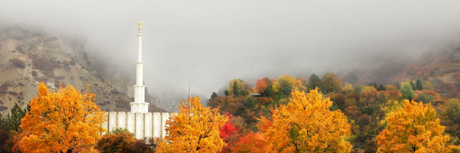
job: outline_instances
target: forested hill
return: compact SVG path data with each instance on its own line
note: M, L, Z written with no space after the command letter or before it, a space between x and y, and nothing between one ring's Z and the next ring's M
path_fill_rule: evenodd
M291 94L296 90L308 93L313 89L318 89L325 98L329 98L332 102L329 110L344 112L351 127L345 130L351 130L351 135L346 138L353 146L353 152L376 152L379 147L377 137L388 125L387 116L405 104L404 100L412 100L435 109L437 115L431 114L431 120L439 120L442 126L445 126L444 134L450 134L448 144L459 144L458 139L460 135L460 105L457 98L444 97L433 89L445 90L430 81L421 81L426 78L436 82L445 78L433 78L439 75L444 74L452 76L456 69L452 67L451 71L444 70L450 66L440 68L432 66L434 70L425 70L417 67L417 64L426 65L431 68L430 64L437 65L455 65L455 61L450 57L441 58L445 53L422 57L426 58L441 59L445 61L418 61L407 66L416 68L417 75L412 75L413 71L409 70L404 74L409 78L416 76L425 76L415 80L406 80L392 84L373 83L359 84L357 80L354 85L347 83L343 84L341 79L333 73L327 73L322 76L313 75L308 78L286 75L275 78L259 78L256 84L251 84L243 80L238 79L230 80L223 96L212 92L208 105L212 108L218 108L222 114L229 113L235 117L233 120L238 130L240 138L230 140L229 144L238 144L249 143L244 149L251 150L261 147L258 141L268 135L265 127L267 123L271 125L274 118L273 114L278 113L283 106L293 109L299 107L298 104L289 106L293 98ZM293 112L284 112L285 118L275 118L279 120L293 119L290 124L297 124L295 118L291 118ZM292 126L279 125L278 130L284 130ZM457 56L455 51L448 56ZM313 122L304 126L314 126ZM234 145L235 149L243 149ZM312 99L306 98L307 103ZM432 73L428 75L424 75L428 72ZM293 138L285 138L290 140Z
M435 86L435 91L443 96L450 97L455 97L459 96L460 88L460 48L455 48L437 52L429 52L419 56L414 60L410 60L402 58L393 58L385 60L383 63L377 66L366 70L356 69L342 78L342 82L349 82L353 84L368 84L374 82L381 83L385 85L392 84L393 86L395 82L405 81L408 79L415 80L419 79L423 81L431 81Z

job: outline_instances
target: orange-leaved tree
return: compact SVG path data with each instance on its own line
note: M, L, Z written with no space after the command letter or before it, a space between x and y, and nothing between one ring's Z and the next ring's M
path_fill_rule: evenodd
M262 123L259 127L265 134L267 142L268 142L267 151L280 152L351 152L352 146L349 142L344 140L351 134L350 127L351 127L347 120L347 118L340 110L330 111L329 108L332 104L329 98L323 99L322 94L315 89L310 91L306 96L304 92L300 92L296 90L291 93L292 97L289 104L285 105L281 105L278 109L271 109L272 113L271 120L264 117L260 119Z
M40 83L38 90L38 98L32 98L30 104L30 110L21 121L20 127L25 131L31 133L20 140L20 150L23 152L57 152L92 151L97 141L101 138L100 133L106 130L100 126L106 119L105 114L93 101L95 95L90 93L81 94L81 92L69 85L64 88L63 86L55 93L50 92L44 83Z
M265 135L262 133L258 133L260 132L255 133L251 131L251 132L244 136L240 137L238 141L237 141L231 146L230 147L231 152L242 152L261 153L265 153L266 151L266 147L267 141L266 143Z
M170 117L166 123L166 135L163 141L160 142L156 149L157 152L220 152L225 144L219 136L220 132L219 128L223 126L228 121L228 117L220 114L217 108L211 109L208 107L203 107L200 103L200 97L193 97L195 98L190 98L185 101L181 101L179 108L179 113Z
M428 104L418 103L413 101L405 100L403 106L404 107L399 107L394 111L390 113L386 119L387 123L387 127L377 136L378 143L379 145L378 152L436 152L441 153L446 152L450 152L454 149L458 149L458 147L452 146L447 144L450 139L448 135L443 135L444 129L445 127L440 125L440 121L436 116L436 111Z

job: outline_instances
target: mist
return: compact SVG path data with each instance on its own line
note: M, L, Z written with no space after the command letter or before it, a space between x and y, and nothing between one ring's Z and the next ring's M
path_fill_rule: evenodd
M252 82L265 76L275 77L282 74L301 75L322 74L326 72L344 73L358 67L375 64L382 58L401 57L414 57L422 53L458 43L460 31L460 1L291 1L254 0L236 1L197 0L193 1L124 1L120 0L102 1L85 0L73 1L43 0L39 1L27 0L0 0L0 27L4 28L17 26L55 36L59 38L76 39L85 43L85 50L93 61L99 60L123 71L134 75L137 56L137 23L142 21L144 71L145 83L151 92L187 93L191 81L193 94L209 96L223 87L232 79L239 78Z

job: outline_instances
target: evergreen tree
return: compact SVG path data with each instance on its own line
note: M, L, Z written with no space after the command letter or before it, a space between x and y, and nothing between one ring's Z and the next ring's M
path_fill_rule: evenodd
M229 90L225 90L225 96L229 96L230 95L228 91Z
M412 86L412 90L417 90L416 86L415 85L411 79L410 84L411 88Z
M321 88L321 81L319 77L317 75L313 74L309 79L309 88L312 90L316 88L316 87Z
M0 128L5 131L18 131L19 129L19 125L21 124L21 120L25 115L27 111L27 109L21 109L20 106L16 103L13 107L10 112L7 116L3 117L0 114Z
M373 85L375 89L378 89L376 81L375 83L374 81Z
M380 84L377 89L379 91L384 91L385 89L385 87L381 84Z
M238 86L236 81L233 86L233 95L236 97L238 97L239 93L238 92Z
M273 91L273 89L271 85L267 85L267 87L264 92L265 97L266 96L270 96Z
M211 96L211 99L213 99L219 96L215 93L217 92L213 92Z
M252 108L254 105L254 99L252 97L248 97L244 102L244 106L247 108Z
M416 85L416 90L423 90L423 86L421 81L418 79L417 78Z

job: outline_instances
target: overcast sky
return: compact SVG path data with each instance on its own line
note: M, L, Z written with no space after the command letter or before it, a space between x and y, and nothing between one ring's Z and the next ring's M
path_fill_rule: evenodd
M142 28L144 49L145 81L150 91L162 91L167 86L173 86L180 90L187 91L190 81L195 92L209 97L213 91L217 91L233 78L250 78L276 74L304 74L345 71L363 65L372 64L379 57L412 55L452 43L458 42L460 34L460 1L449 0L443 1L395 1L391 0L379 1L324 1L234 0L166 0L162 1L154 0L137 1L129 0L110 0L106 1L86 0L0 0L0 26L20 26L45 32L51 35L61 35L86 40L86 50L91 57L98 56L110 63L115 64L128 72L134 72L137 55L137 22L144 21Z

